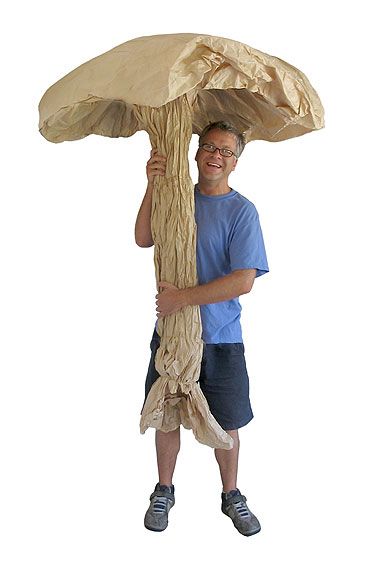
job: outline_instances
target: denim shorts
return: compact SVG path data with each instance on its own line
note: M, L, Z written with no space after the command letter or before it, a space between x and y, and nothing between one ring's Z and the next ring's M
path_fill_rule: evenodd
M213 416L224 430L236 430L248 424L253 417L249 396L249 382L244 353L244 343L225 343L223 344L204 344L199 383ZM151 350L151 357L148 369L145 386L145 399L159 375L155 368L155 356L160 344L160 338L155 330L150 344Z

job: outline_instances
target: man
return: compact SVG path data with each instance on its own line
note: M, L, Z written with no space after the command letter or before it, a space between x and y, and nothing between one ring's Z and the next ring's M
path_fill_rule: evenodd
M235 167L245 144L243 136L228 122L216 122L207 126L201 134L196 159L200 179L195 187L195 216L197 227L197 262L198 286L182 289L165 282L159 284L161 291L156 297L158 318L173 314L185 306L200 306L204 347L199 383L214 417L233 439L232 450L215 449L215 456L218 463L223 487L222 498L222 511L229 516L240 533L249 536L261 531L260 522L247 506L246 500L237 487L237 476L239 449L238 429L246 425L253 417L249 396L249 384L245 361L240 320L241 307L237 297L250 292L256 277L268 272L267 258L257 212L253 204L229 186L228 179ZM167 527L169 510L175 502L172 480L180 444L180 428L168 433L156 430L156 445L159 481L151 497L151 503L145 516L145 528L160 532ZM135 232L136 243L142 247L153 246L150 223L154 177L165 175L166 159L153 149L147 165L147 190L137 217ZM152 355L146 381L146 396L159 375L155 369L155 355L161 341L155 330L151 344Z

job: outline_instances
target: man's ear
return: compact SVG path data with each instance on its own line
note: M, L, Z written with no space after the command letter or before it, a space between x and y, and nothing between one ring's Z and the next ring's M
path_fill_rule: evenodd
M239 159L235 158L232 170L233 171L235 170L238 160Z
M199 150L197 150L194 160L197 161L198 151Z

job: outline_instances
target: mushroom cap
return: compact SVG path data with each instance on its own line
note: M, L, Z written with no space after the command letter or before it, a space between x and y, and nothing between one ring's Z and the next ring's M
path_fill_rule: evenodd
M78 139L94 134L112 137L129 136L144 128L137 119L134 112L135 105L157 108L183 95L187 95L193 109L193 132L198 134L210 122L223 119L231 122L245 135L246 141L258 139L278 141L297 136L324 126L323 107L317 94L304 74L286 62L234 40L207 35L183 33L142 37L126 42L83 64L59 80L46 91L39 104L39 128L42 135L52 142Z

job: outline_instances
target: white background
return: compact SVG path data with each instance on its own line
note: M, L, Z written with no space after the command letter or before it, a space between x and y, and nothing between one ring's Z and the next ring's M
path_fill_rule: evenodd
M366 359L367 348L366 211L367 120L366 35L361 2L245 2L149 2L38 2L13 4L2 17L1 160L0 264L1 284L1 559L2 575L79 576L134 574L245 573L254 575L367 574L363 549L366 542ZM286 60L304 72L318 92L326 110L326 129L281 143L251 142L229 182L258 206L271 272L258 279L251 294L242 298L244 335L255 419L242 431L239 485L262 524L262 532L250 539L240 536L220 510L220 479L211 448L196 443L191 432L185 430L175 478L177 500L167 531L159 535L144 530L143 518L156 477L153 429L139 434L139 417L155 313L153 252L134 246L134 222L145 188L145 165L150 149L146 133L119 140L92 136L79 141L54 145L38 135L38 102L49 86L80 64L136 36L177 32L195 32L232 38Z

